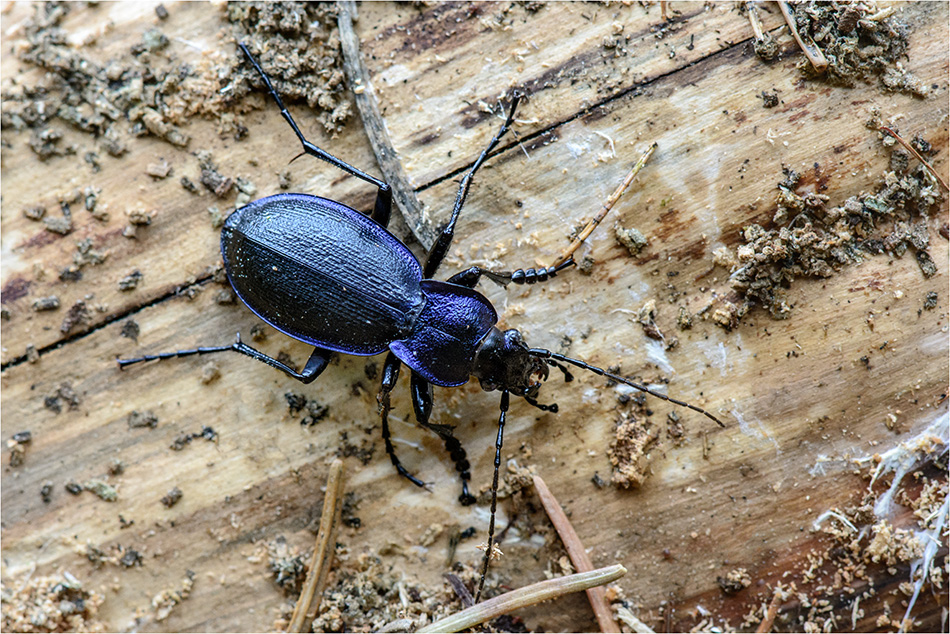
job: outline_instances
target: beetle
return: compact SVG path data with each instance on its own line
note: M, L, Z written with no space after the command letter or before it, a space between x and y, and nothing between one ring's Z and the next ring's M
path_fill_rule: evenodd
M701 413L724 427L712 413L581 361L541 348L529 348L518 329L499 330L497 312L486 297L474 289L482 276L500 284L534 284L549 280L574 263L571 259L552 267L499 272L473 266L442 281L434 279L452 243L458 220L475 174L511 128L520 97L513 97L503 124L461 181L449 221L443 226L422 264L387 228L392 210L392 190L388 184L342 161L307 140L284 105L269 77L244 44L238 44L303 146L304 151L378 188L373 211L367 215L336 201L307 194L281 193L256 200L231 213L221 231L221 250L228 279L239 299L260 318L284 334L315 347L303 369L299 371L241 342L239 333L235 343L117 360L120 368L151 360L234 351L267 364L304 383L311 383L326 369L332 352L363 356L386 354L378 399L385 450L397 472L421 488L426 484L408 471L396 456L389 429L390 398L403 363L409 368L411 397L416 421L441 437L462 482L461 504L472 504L476 500L469 491L470 463L451 426L430 422L433 386L460 387L474 377L485 391L501 391L491 494L491 510L486 551L476 601L483 588L493 541L503 434L511 394L542 410L556 413L558 406L539 403L536 397L552 366L558 369L567 381L574 379L566 366L575 366Z

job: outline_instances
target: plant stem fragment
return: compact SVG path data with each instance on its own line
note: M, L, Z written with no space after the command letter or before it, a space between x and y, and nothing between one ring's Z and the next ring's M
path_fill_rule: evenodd
M333 535L342 504L344 479L343 462L339 458L331 463L320 522L313 554L310 562L309 571L289 625L286 631L298 633L310 630L309 625L318 609L332 561L335 544Z
M781 0L778 3L785 18L787 24L795 39L817 72L821 73L825 71L829 64L827 60L821 51L809 37L807 41L799 32L796 25L794 15L788 2Z
M904 140L901 136L891 129L885 126L880 126L879 130L892 137L896 140L916 158L922 163L946 191L950 191L948 185L941 177L937 171L911 144Z
M512 611L571 593L610 583L626 574L626 570L620 563L588 572L547 580L527 586L493 598L421 628L418 632L456 632L467 629Z
M641 156L634 165L624 180L611 195L604 204L602 208L577 235L572 242L554 261L551 266L556 267L568 261L583 242L603 220L617 201L629 186L657 148L657 144L655 141Z
M559 503L539 476L535 475L533 479L536 491L550 519L562 541L575 568L579 572L587 572L595 569L581 541ZM618 633L621 631L613 618L602 587L595 587L586 590L588 598L602 632Z

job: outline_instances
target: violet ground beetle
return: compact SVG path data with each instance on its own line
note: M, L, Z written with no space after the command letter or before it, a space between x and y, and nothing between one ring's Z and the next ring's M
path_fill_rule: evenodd
M432 386L457 387L476 377L485 391L501 390L488 539L476 600L481 597L492 549L504 428L511 394L544 411L557 412L557 404L543 405L536 400L542 382L548 378L549 365L561 371L566 381L574 379L566 367L570 364L703 414L723 427L723 423L706 410L669 397L587 363L545 349L528 347L519 331L495 328L498 318L492 304L473 288L482 276L500 284L532 284L548 280L573 264L572 258L548 268L495 272L474 266L443 281L433 279L450 248L460 213L475 173L511 127L520 97L513 98L504 124L461 181L450 220L441 230L422 266L405 245L386 230L391 215L392 193L389 185L345 163L306 140L263 69L244 44L239 44L301 143L305 153L325 161L378 188L374 209L368 216L336 201L305 194L279 194L259 199L231 213L221 232L222 255L229 282L244 304L268 324L291 337L315 347L301 372L237 340L231 345L199 348L118 360L119 367L152 360L235 351L276 368L305 384L313 381L326 369L332 351L366 357L387 351L378 398L384 447L398 473L420 487L426 484L405 470L395 453L389 431L390 396L403 363L410 368L412 402L417 422L441 437L462 481L461 504L472 504L476 500L469 491L470 463L451 426L430 422Z

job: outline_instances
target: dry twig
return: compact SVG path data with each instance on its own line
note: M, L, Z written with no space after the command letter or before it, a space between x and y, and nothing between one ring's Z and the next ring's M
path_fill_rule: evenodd
M335 543L333 537L336 520L341 511L344 479L343 463L339 458L331 463L320 522L314 550L310 563L308 574L287 630L289 632L300 632L309 631L309 624L316 614L332 561Z
M923 164L946 191L950 191L948 185L941 177L936 170L911 144L907 142L896 132L885 126L880 126L879 130L892 137L896 140L916 158Z
M406 172L398 157L382 118L374 90L360 53L360 43L353 26L357 13L355 3L351 0L338 1L339 12L337 21L343 56L343 69L348 83L353 94L384 181L390 185L393 197L407 225L419 241L428 249L435 238L435 232L424 220L424 207L417 197Z
M533 479L536 491L550 519L562 541L577 572L586 572L594 569L592 562L577 534L557 500L540 477L535 475ZM586 591L590 603L602 632L618 633L621 631L612 616L610 608L606 600L603 588L595 587Z
M774 592L765 616L756 631L756 634L765 634L771 631L772 626L780 608L784 593L777 588L774 591Z
M799 33L791 7L787 1L780 0L778 3L788 26L797 42L817 72L821 73L828 67L829 63L819 48L807 36L803 36Z
M624 180L611 195L604 204L602 208L578 234L572 242L554 261L551 266L556 267L568 261L583 242L603 220L620 197L630 185L639 172L650 158L657 147L655 142L642 154Z
M524 587L477 604L472 607L440 620L418 630L418 632L456 632L467 629L517 609L529 606L568 594L613 582L626 574L626 570L620 563L615 565L588 572L547 580Z

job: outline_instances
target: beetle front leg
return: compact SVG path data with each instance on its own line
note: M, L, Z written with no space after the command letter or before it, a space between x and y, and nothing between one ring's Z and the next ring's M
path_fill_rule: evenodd
M426 489L426 484L414 476L405 469L396 455L392 441L389 426L388 415L391 408L390 395L396 384L398 379L401 361L390 351L385 360L380 391L377 397L381 419L382 434L386 452L398 473L417 486Z
M238 333L235 343L227 346L205 347L158 354L129 359L116 359L120 369L133 364L155 360L161 360L176 357L183 357L227 351L235 351L267 364L283 372L289 376L305 384L311 383L325 370L329 362L331 351L315 348L302 371L298 372L285 364L256 350L241 341L240 333Z
M422 376L413 371L411 377L411 392L415 416L420 425L436 433L443 441L462 483L462 492L459 497L460 504L469 505L475 503L475 498L471 495L468 485L471 479L470 465L465 451L461 444L454 435L452 426L434 424L429 422L432 406L432 386Z
M479 602L484 586L490 560L492 556L497 502L497 497L503 440L504 428L509 407L509 391L503 390L501 396L498 429L496 440L493 478L491 490L491 498L490 517L487 546L483 562L480 579L475 598L475 603Z
M496 147L500 140L509 130L514 120L515 113L520 97L516 95L512 100L507 118L502 127L476 161L471 169L461 181L450 220L440 231L427 256L424 266L424 278L429 279L433 277L447 254L453 240L457 221L466 198L474 175L487 158L489 153Z

